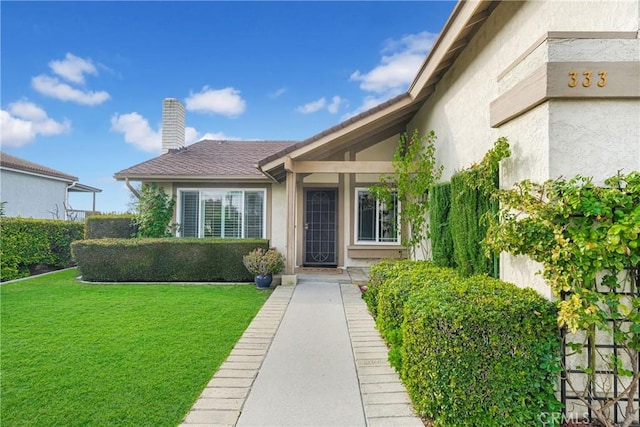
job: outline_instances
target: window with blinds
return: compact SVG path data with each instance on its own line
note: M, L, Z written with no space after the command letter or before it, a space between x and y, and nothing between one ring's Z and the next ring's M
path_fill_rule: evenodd
M184 190L180 191L180 236L185 237L251 238L265 238L265 190L243 190L207 189L198 191Z

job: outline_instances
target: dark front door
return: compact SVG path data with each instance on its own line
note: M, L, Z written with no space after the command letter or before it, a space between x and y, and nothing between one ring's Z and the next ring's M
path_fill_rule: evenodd
M305 238L305 244L304 265L315 266L337 266L336 244L337 230L337 189L305 189L305 196L304 222Z

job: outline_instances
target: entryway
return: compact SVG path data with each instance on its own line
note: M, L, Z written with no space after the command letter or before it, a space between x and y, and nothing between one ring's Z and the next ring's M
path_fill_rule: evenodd
M337 196L338 190L335 188L307 188L304 192L304 253L303 257L304 261L303 266L323 266L328 267L337 265Z

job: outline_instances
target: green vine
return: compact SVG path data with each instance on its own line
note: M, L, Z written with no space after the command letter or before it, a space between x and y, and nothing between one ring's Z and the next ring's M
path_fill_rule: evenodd
M424 256L427 257L427 247L425 243L429 237L427 217L429 210L428 191L442 175L443 166L436 166L435 151L436 134L432 131L422 138L416 128L409 140L406 132L401 135L397 145L392 164L394 169L393 174L381 175L380 184L373 186L369 189L372 195L390 205L395 195L400 203L401 240L402 245L408 249L410 254L414 254L417 247L421 248Z
M173 214L173 209L175 205L175 200L162 189L153 183L151 184L143 184L140 190L140 197L138 201L138 207L135 222L138 228L138 237L152 237L157 238L164 237L168 237L172 235L170 225Z
M492 221L484 243L488 251L506 251L515 255L526 255L543 265L543 275L556 297L564 297L559 302L558 325L573 334L567 334L567 347L578 353L589 347L591 357L581 369L588 378L584 387L579 387L567 377L567 383L605 426L613 426L612 415L620 398L628 399L624 413L626 420L620 425L628 427L636 417L632 404L638 394L640 335L640 299L638 292L638 272L640 268L640 173L635 171L626 175L618 174L605 180L604 186L595 185L590 177L578 176L568 180L560 178L539 184L526 180L516 184L513 189L500 191L497 196L501 204L498 216ZM607 342L616 342L619 348L617 353L604 353L596 345L596 336L601 341L603 336L608 336ZM596 374L603 365L612 371L613 380ZM628 385L619 387L618 396L612 396L613 383Z

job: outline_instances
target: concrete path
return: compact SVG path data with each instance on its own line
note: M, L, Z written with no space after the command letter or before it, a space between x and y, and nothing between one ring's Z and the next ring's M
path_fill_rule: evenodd
M214 376L184 421L183 426L190 427L197 425L239 427L264 426L406 426L423 427L423 423L413 412L408 396L396 373L388 364L386 347L379 334L356 285L351 283L351 277L347 273L327 275L313 274L299 275L298 285L294 287L281 286L277 288L251 324L219 371Z

